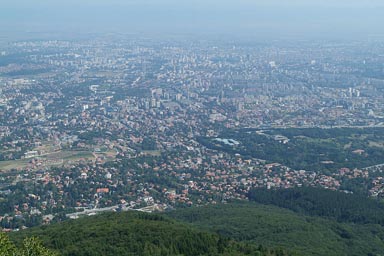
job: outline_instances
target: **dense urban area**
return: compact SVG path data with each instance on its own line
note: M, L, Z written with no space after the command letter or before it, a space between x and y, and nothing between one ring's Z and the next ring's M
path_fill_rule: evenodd
M226 202L235 199L248 199L250 191L255 188L288 188L311 186L381 198L384 190L383 158L384 150L384 43L375 41L327 42L304 41L292 44L285 42L249 42L165 40L137 39L113 37L88 40L57 41L41 40L19 41L0 45L0 222L3 230L11 231L104 211L118 211L135 210L148 212ZM289 162L297 157L303 161Z

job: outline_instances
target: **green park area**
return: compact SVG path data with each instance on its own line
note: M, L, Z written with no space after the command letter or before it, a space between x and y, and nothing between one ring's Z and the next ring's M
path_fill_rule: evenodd
M363 168L384 163L384 128L334 128L330 129L312 128L288 128L286 129L275 129L261 130L257 129L225 130L219 136L214 138L208 137L203 137L199 139L201 143L210 148L241 155L244 157L251 157L279 163L295 169L302 169L312 171L325 171L332 172L342 167L351 168ZM233 140L239 143L225 143L227 140Z

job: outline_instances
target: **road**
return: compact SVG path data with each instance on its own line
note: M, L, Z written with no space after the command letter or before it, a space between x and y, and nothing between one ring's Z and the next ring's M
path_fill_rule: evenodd
M84 211L67 214L66 213L66 217L72 219L76 219L80 216L83 215L87 215L89 216L94 215L98 213L105 212L110 212L115 211L120 208L121 208L122 211L127 211L131 210L135 211L148 212L148 213L152 212L157 209L158 209L158 205L157 204L150 206L145 207L137 209L133 209L131 206L127 206L127 204L126 204L121 207L117 205L109 207L100 208L88 209L84 209Z

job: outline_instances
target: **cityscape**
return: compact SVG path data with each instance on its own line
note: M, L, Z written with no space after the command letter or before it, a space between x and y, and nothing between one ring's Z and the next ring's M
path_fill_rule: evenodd
M1 1L0 10L0 256L384 256L384 25L384 0L257 0L192 0L65 0Z
M380 153L384 146L384 140L379 140L384 128L384 43L378 40L354 41L303 41L292 43L280 41L262 42L175 39L163 41L116 35L85 40L24 40L0 45L0 223L4 231L18 230L100 212L133 210L149 212L224 203L233 200L247 200L249 191L255 188L282 189L310 186L354 194L354 187L373 198L382 197L384 189L384 177ZM314 129L363 131L373 129L376 140L359 145L347 141L342 147L352 157L375 158L364 166L351 164L323 168L298 168L253 154L243 154L240 148L247 147L247 140L222 136L231 132L246 132L269 140L263 147L274 144L289 147L294 145L293 139L284 134L284 129ZM326 166L336 161L323 157L320 163ZM369 138L363 134L362 140Z

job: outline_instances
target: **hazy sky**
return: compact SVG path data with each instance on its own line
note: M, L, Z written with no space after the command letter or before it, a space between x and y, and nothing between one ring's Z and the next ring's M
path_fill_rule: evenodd
M0 0L0 26L2 31L32 31L36 32L53 31L69 31L78 32L89 31L139 33L149 34L154 33L173 33L209 34L248 35L254 37L272 36L277 38L281 36L314 37L324 38L335 37L352 37L363 38L369 36L384 35L384 0L235 0L134 0L11 0Z

